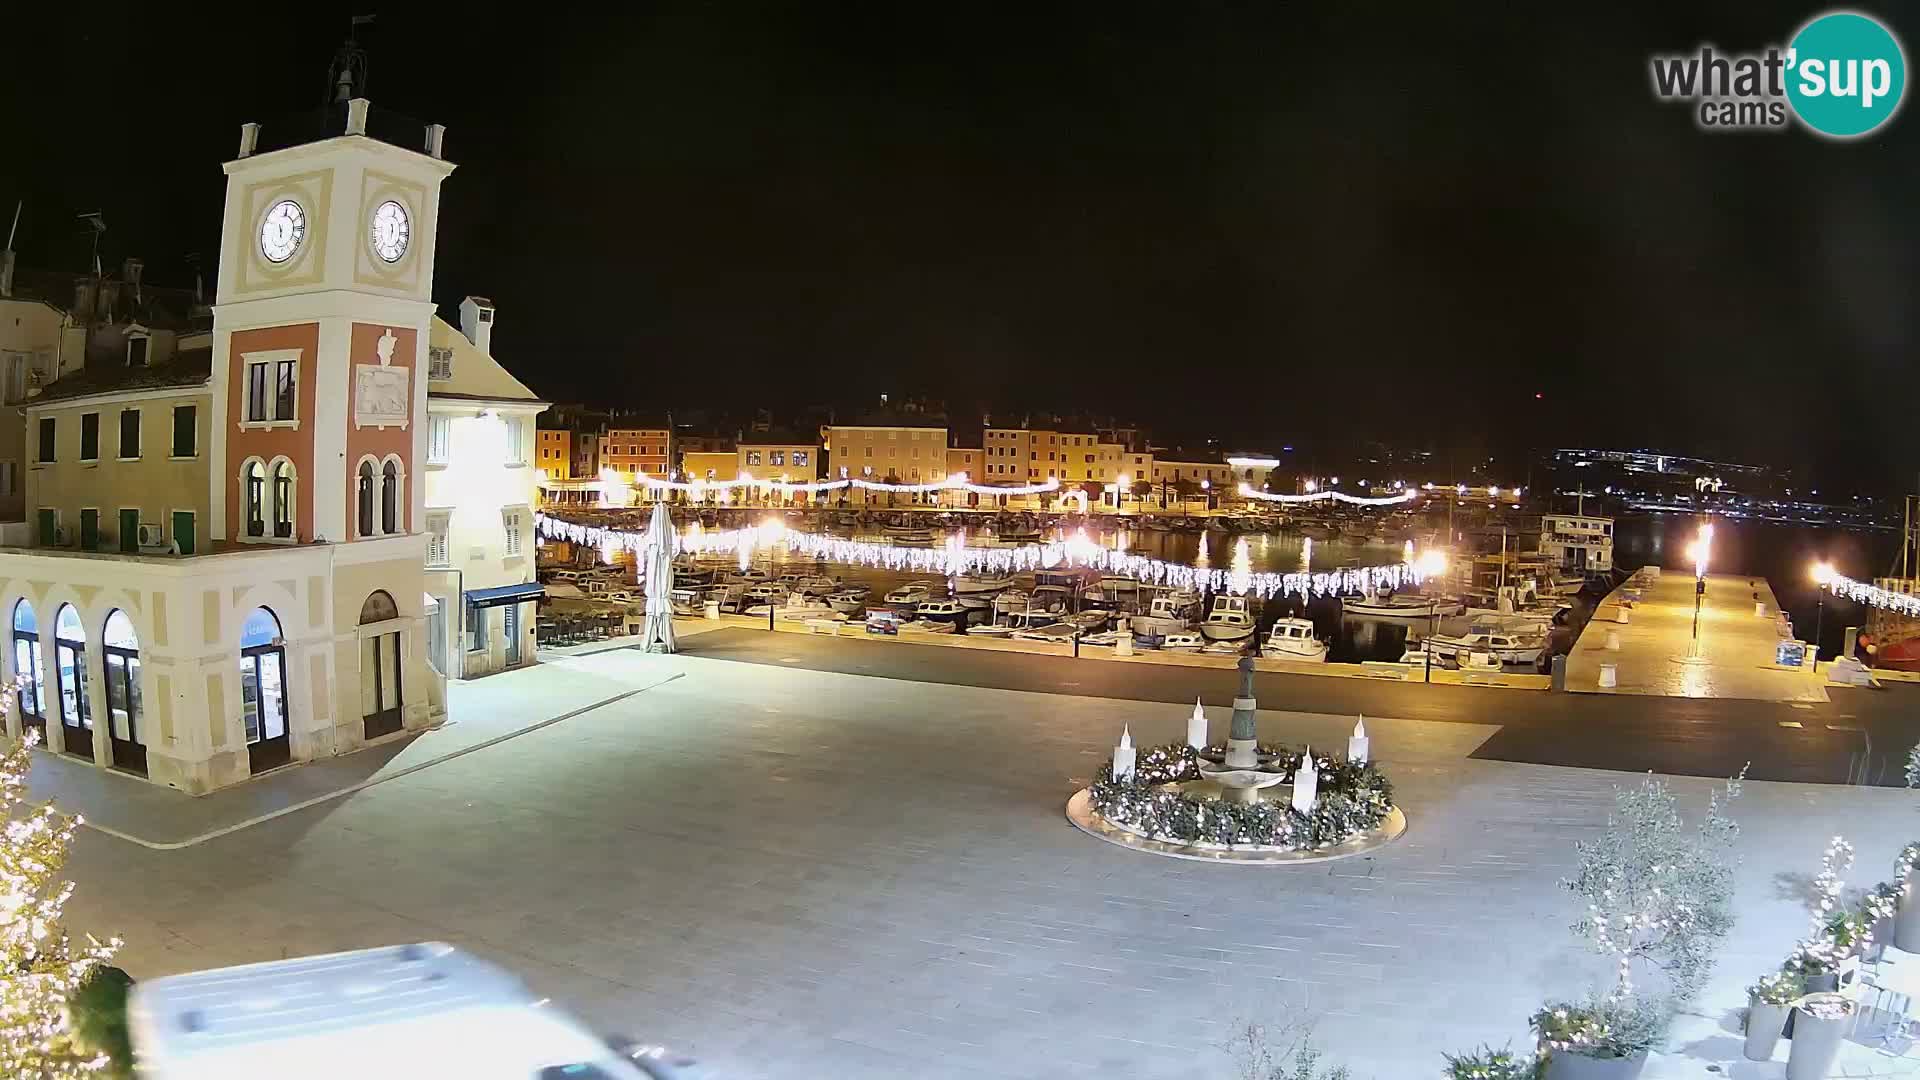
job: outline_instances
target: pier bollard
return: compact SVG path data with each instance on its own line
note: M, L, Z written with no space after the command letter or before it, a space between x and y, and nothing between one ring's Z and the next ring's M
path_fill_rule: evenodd
M1619 651L1620 647L1620 640L1618 631L1609 629L1606 633L1605 640L1605 648L1609 651Z
M704 619L710 621L718 621L720 617L720 606L718 601L710 600L705 602L704 607Z
M1617 666L1612 663L1601 663L1598 684L1602 688L1615 688L1617 684Z
M1630 609L1623 605L1617 609L1615 622L1622 624L1630 623Z
M1764 602L1756 601L1754 605L1754 614L1759 617L1764 617L1766 614Z
M1133 636L1130 632L1122 631L1116 639L1114 647L1115 656L1130 656L1134 655L1133 644Z

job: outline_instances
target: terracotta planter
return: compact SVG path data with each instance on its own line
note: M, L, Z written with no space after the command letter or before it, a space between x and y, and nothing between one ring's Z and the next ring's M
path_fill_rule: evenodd
M1771 1060L1777 1043L1781 1036L1792 1009L1792 1005L1760 1003L1756 1001L1751 1003L1747 1015L1744 1054L1747 1059L1757 1061Z
M1903 885L1894 924L1893 945L1904 951L1920 951L1920 902L1914 898L1912 882Z
M1787 1080L1824 1080L1828 1077L1854 1013L1854 1003L1838 994L1821 993L1807 995L1795 1008L1795 1029L1786 1071ZM1841 1016L1820 1017L1806 1011L1806 1006L1814 1002L1831 1003L1845 1008Z
M1646 1064L1647 1056L1644 1052L1627 1057L1595 1057L1562 1051L1554 1051L1548 1059L1544 1080L1633 1080L1639 1076Z

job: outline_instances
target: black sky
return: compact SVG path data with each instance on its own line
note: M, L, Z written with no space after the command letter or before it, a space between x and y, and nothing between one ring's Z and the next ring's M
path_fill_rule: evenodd
M495 353L544 396L640 405L845 403L916 392L1004 407L1119 409L1166 430L1207 428L1251 443L1310 442L1348 433L1403 441L1647 443L1691 452L1812 463L1828 484L1878 481L1920 470L1913 426L1919 119L1910 108L1872 140L1838 145L1803 134L1707 135L1649 93L1646 56L1711 43L1733 50L1780 42L1817 8L1720 0L1630 7L1395 5L648 5L609 15L578 8L386 12L364 33L374 103L445 124L456 171L445 187L435 296L447 313L469 291L498 301ZM84 260L72 214L101 208L111 225L106 257L144 256L151 281L182 282L184 253L217 251L222 173L241 124L317 106L347 12L292 5L249 22L143 7L45 27L12 67L0 125L25 129L0 174L4 207L23 197L22 263L78 269ZM1868 7L1912 35L1920 7Z

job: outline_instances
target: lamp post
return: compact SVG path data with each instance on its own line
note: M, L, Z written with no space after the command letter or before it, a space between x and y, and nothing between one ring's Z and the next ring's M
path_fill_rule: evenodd
M1816 562L1812 568L1812 577L1817 586L1817 611L1814 650L1813 672L1817 674L1818 666L1818 658L1823 632L1824 610L1824 598L1827 588L1834 578L1836 571L1830 562Z
M1447 565L1447 560L1444 551L1429 549L1413 565L1414 570L1421 578L1423 582L1444 573ZM1437 632L1437 604L1430 596L1429 633L1427 640L1423 642L1424 682L1431 682L1432 647L1431 640Z
M1200 485L1206 505L1206 509L1210 511L1212 508L1211 483L1209 479L1202 478Z
M1705 588L1705 578L1714 526L1710 523L1704 523L1700 526L1696 539L1688 550L1693 557L1696 578L1695 605L1692 626L1692 654L1696 659L1699 655L1699 623Z

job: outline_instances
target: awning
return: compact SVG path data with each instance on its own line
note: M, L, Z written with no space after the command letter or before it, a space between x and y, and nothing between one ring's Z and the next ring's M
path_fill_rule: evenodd
M493 588L470 590L464 594L469 606L481 608L538 601L544 596L544 587L536 581Z

